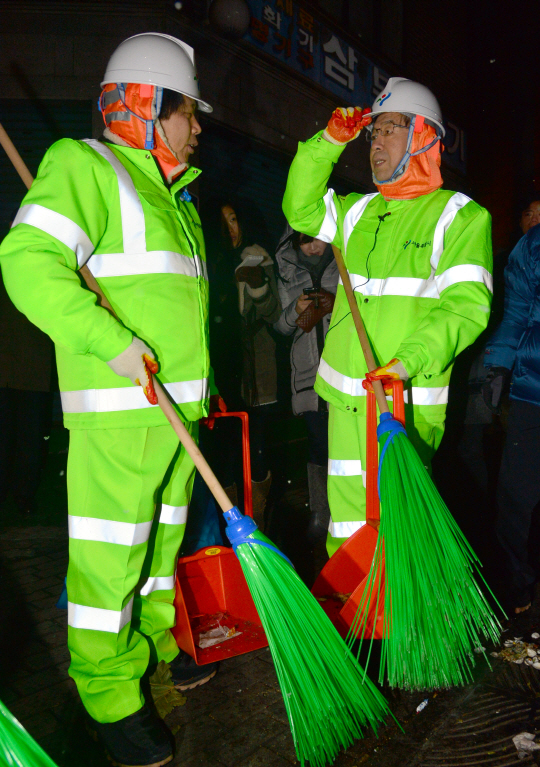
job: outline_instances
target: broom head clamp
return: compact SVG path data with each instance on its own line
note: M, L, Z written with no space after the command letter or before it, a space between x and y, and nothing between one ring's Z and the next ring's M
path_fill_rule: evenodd
M257 530L258 526L252 518L242 514L236 506L223 513L224 517L227 522L226 534L233 546L238 543Z

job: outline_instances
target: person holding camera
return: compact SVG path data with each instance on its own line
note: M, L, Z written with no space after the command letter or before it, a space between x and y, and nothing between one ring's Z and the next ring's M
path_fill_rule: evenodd
M292 336L291 363L292 408L295 415L302 415L307 427L309 446L309 458L307 469L311 515L307 533L308 543L313 544L326 536L330 519L327 492L328 436L328 405L314 390L315 380L334 303L338 280L338 270L330 245L319 239L296 232L287 226L276 251L276 262L278 270L278 290L283 310L278 320L274 325L274 329L285 336Z

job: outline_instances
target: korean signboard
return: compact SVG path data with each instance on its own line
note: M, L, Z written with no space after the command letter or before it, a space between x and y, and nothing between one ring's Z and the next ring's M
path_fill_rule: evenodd
M251 14L250 27L244 39L266 53L278 59L331 92L337 97L336 105L347 106L351 105L366 106L371 105L375 97L385 86L388 76L363 55L291 0L248 0ZM458 171L465 173L464 133L457 126L447 123L446 149L442 158Z

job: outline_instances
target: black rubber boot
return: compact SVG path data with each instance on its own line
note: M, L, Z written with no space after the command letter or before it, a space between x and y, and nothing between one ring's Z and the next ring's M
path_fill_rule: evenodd
M186 690L191 689L206 683L216 674L219 664L218 662L208 664L200 666L184 651L180 650L179 654L170 664L173 685L180 690Z
M313 546L319 542L326 540L330 519L330 511L328 503L327 488L327 467L317 465L313 463L308 463L307 467L309 496L311 515L308 526L306 535L308 543Z
M101 743L104 747L110 760L115 767L161 767L172 761L173 755L173 739L171 734L156 714L145 704L142 709L116 722L110 723L100 723L87 716L88 729Z

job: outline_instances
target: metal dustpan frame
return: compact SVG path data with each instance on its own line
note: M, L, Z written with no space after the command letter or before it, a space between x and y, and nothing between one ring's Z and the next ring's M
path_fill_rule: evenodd
M377 483L379 463L377 433L377 411L375 395L369 390L367 396L366 451L367 458L366 473L366 523L345 541L328 561L316 580L311 592L321 601L321 605L340 634L345 638L355 617L366 586L377 542L380 522L380 506ZM383 639L384 607L384 587L375 584L369 602L367 620L361 619L358 625L366 638ZM394 418L405 424L403 391L403 382L399 380L393 383ZM331 595L336 594L351 594L344 604ZM380 575L384 579L384 571Z
M203 547L193 554L179 559L176 572L176 593L175 597L176 623L172 631L178 645L201 665L233 657L268 646L268 642L237 557L232 548L224 546ZM241 635L204 650L198 647L196 634L193 630L192 621L200 615L212 615L221 612L227 612L234 618ZM237 417L242 420L242 439L244 494L244 513L252 518L252 497L248 415L244 412L214 412L206 420L206 425L212 429L216 418Z

